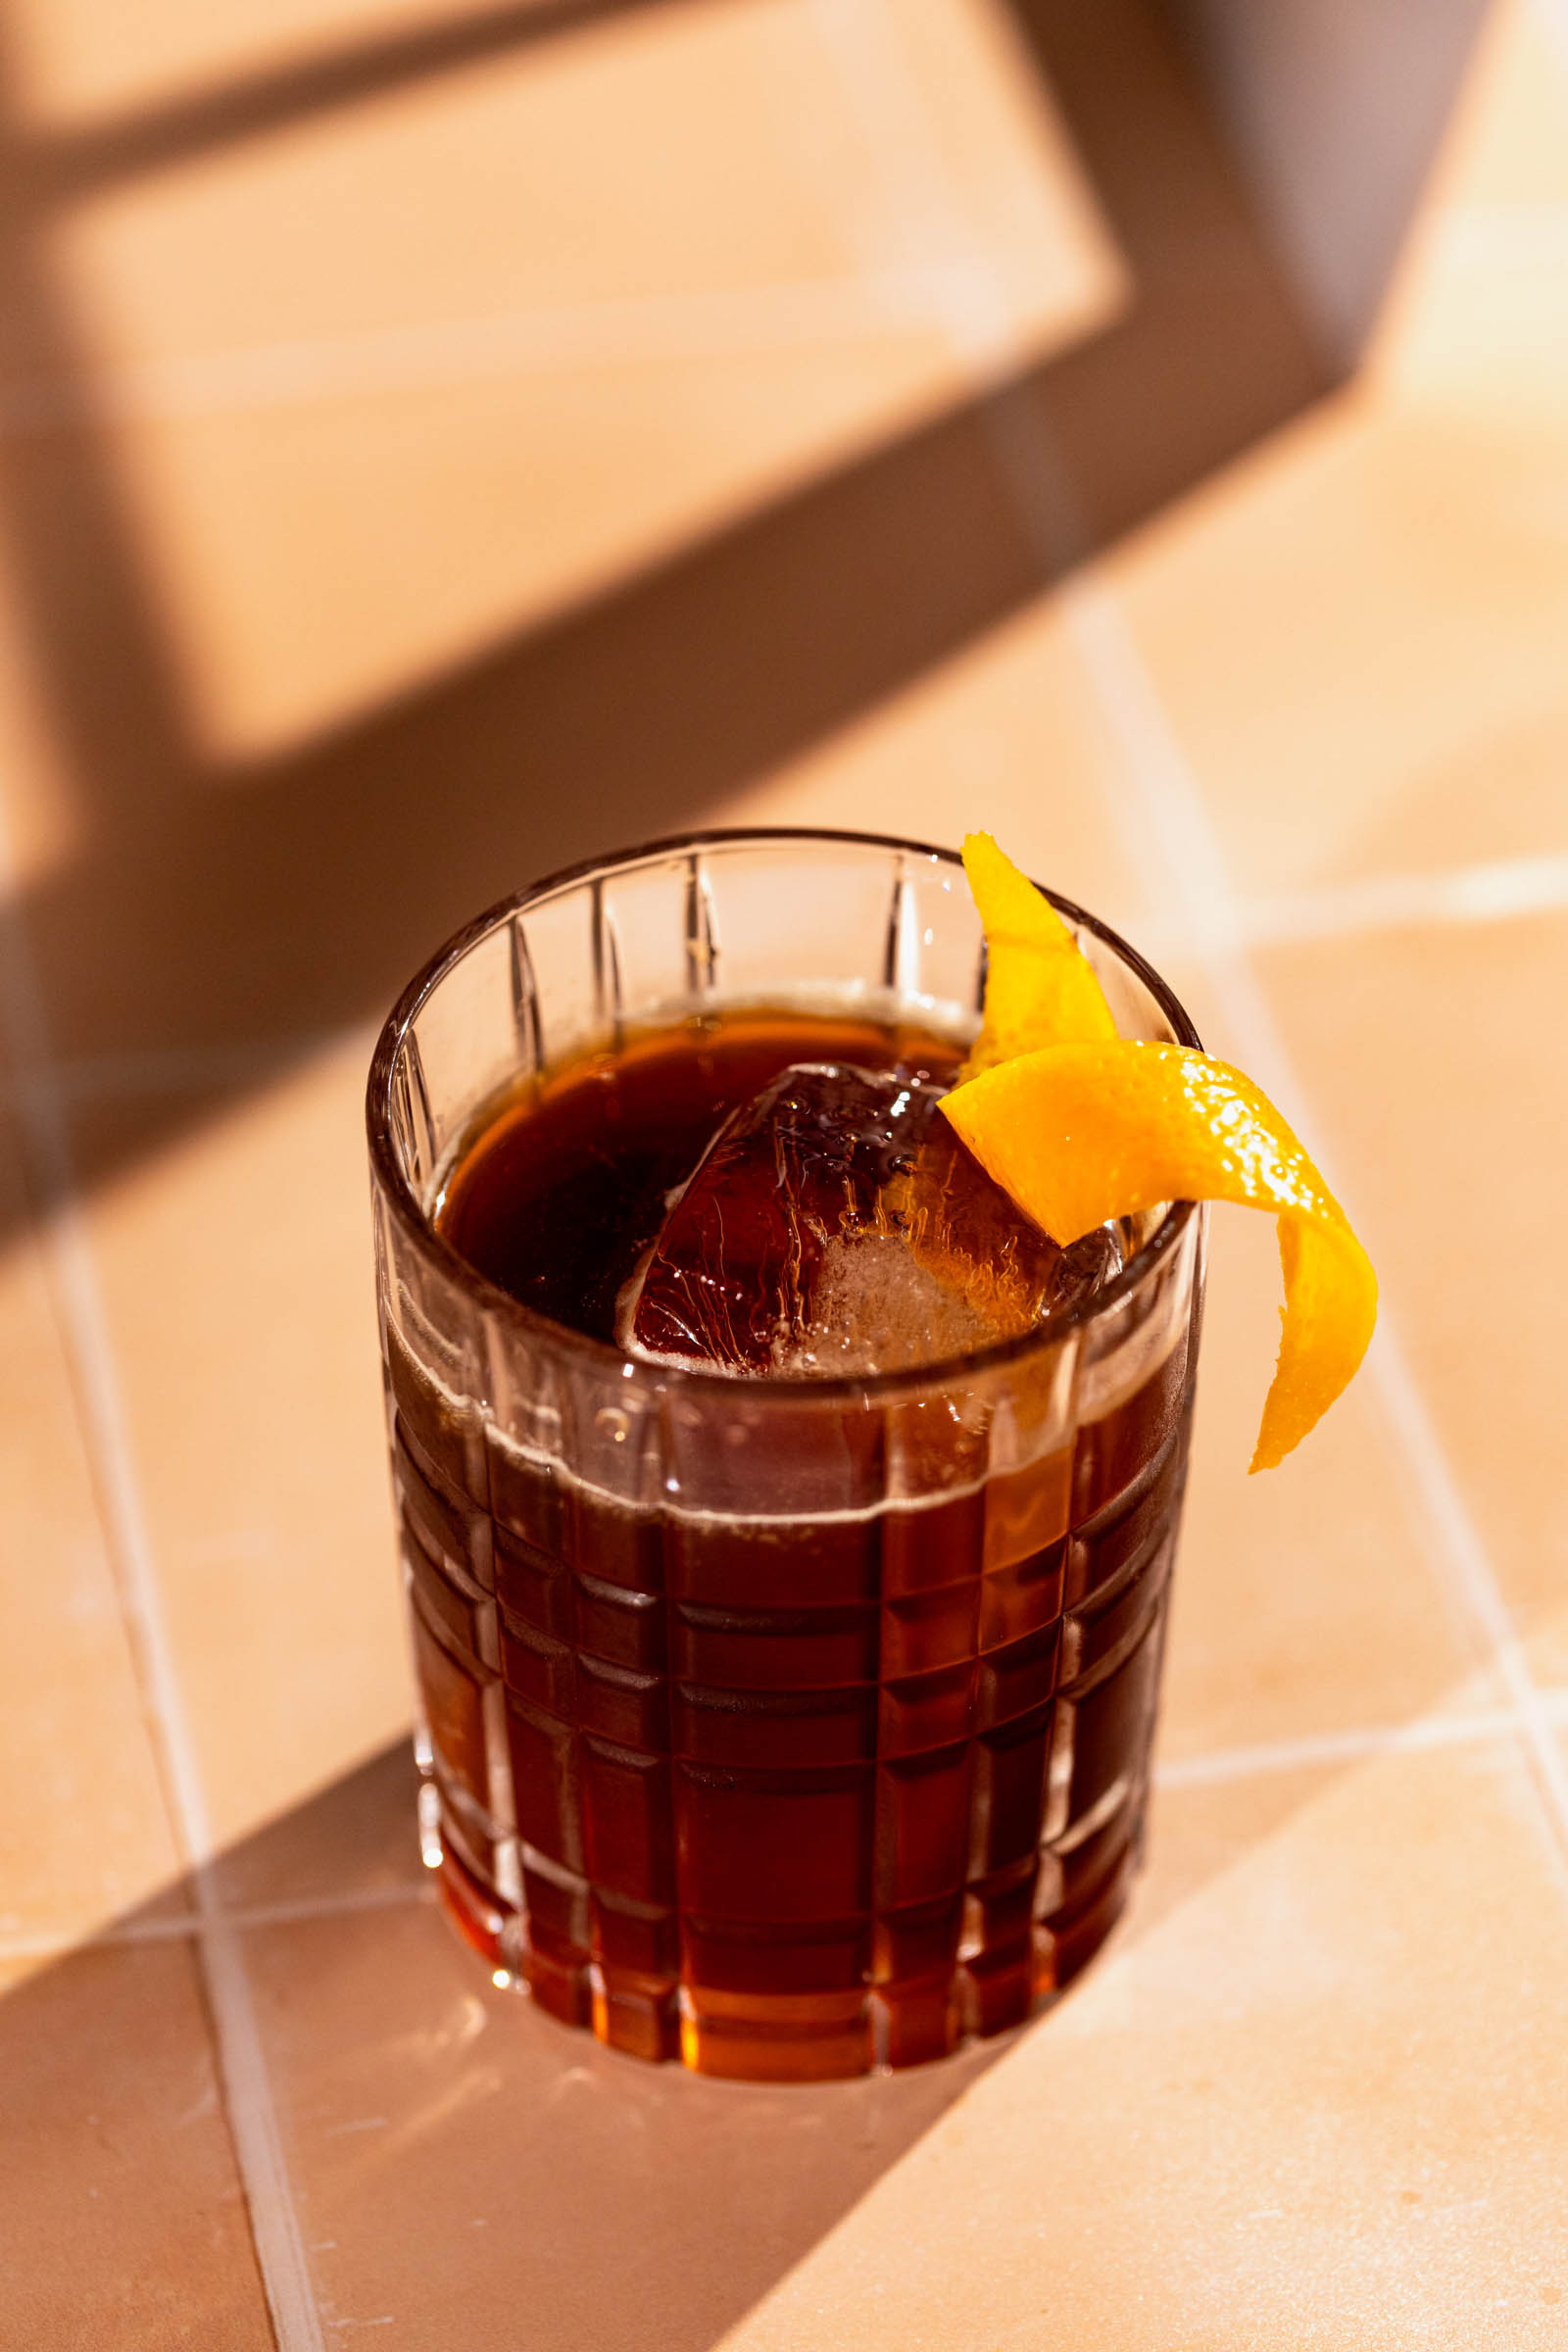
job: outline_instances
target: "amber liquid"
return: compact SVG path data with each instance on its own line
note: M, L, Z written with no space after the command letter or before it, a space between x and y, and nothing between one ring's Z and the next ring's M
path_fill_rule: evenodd
M1093 1954L1122 1906L1138 1850L1190 1410L1192 1336L1184 1329L1147 1375L1056 1451L1006 1475L958 1479L938 1498L825 1516L790 1515L787 1490L729 1515L684 1513L675 1500L629 1508L538 1456L475 1446L394 1339L388 1369L396 1474L428 1750L427 1824L448 1908L467 1937L555 2014L624 2049L731 2076L800 2080L916 2063L1020 2021ZM493 1281L562 1323L606 1338L617 1294L671 1187L688 1173L720 1119L792 1062L834 1060L947 1077L955 1050L914 1033L781 1014L687 1025L573 1069L498 1113L462 1160L438 1212L444 1235ZM893 1442L885 1415L862 1408L822 1417L820 1443L873 1449Z

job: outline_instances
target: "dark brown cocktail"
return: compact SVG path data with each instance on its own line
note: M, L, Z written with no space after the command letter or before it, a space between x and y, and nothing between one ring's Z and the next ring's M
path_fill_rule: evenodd
M1019 2021L1095 1951L1122 1904L1141 1837L1166 1599L1186 1458L1198 1303L1199 1220L1178 1208L1148 1233L1102 1232L1063 1253L1022 1219L934 1115L975 1000L943 1002L885 977L851 1009L821 1009L822 975L800 964L818 1005L727 1001L717 989L628 1018L623 929L613 935L621 1004L567 1051L543 1050L538 974L515 952L528 903L470 934L393 1016L371 1093L390 1106L377 1163L391 1433L421 1701L427 1852L463 1933L547 2008L622 2048L728 2075L799 2079L914 2063ZM501 929L528 1054L518 1075L449 1110L444 1144L418 1021L443 974ZM749 839L646 853L702 910L710 981L722 931L725 855L754 866L768 846ZM899 910L912 869L942 914L952 868L928 852L830 840L813 853L874 866ZM597 877L587 955L604 973L606 878ZM390 1148L422 1159L395 1200L380 1166ZM1152 1026L1175 1011L1128 958Z

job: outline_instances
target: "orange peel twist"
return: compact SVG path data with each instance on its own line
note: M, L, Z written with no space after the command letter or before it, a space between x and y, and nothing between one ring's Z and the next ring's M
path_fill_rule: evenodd
M1099 984L1059 917L985 835L964 845L990 953L984 1020L975 1051L941 1108L984 1170L1063 1248L1102 1223L1182 1200L1226 1201L1275 1213L1285 1289L1280 1351L1250 1469L1277 1466L1348 1384L1364 1355L1377 1316L1375 1272L1342 1208L1284 1117L1245 1073L1185 1047L1118 1038ZM1051 915L1043 925L1023 906L1018 884ZM1057 931L1084 978L1065 972Z
M981 1030L960 1074L960 1081L1037 1048L1072 1039L1114 1041L1118 1031L1098 980L1059 913L984 832L968 835L963 846L963 862L987 942L987 974Z

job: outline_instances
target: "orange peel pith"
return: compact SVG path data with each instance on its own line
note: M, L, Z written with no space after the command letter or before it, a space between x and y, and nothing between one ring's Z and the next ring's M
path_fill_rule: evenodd
M1117 1028L1098 980L1060 914L984 832L965 837L962 859L987 941L987 971L982 1027L960 1076L965 1079L1036 1048L1069 1040L1115 1040Z
M1336 1200L1283 1116L1245 1073L1185 1047L1118 1038L1099 985L1057 915L986 836L971 836L964 854L983 841L975 893L991 951L982 1036L942 1109L976 1159L1020 1207L1064 1248L1099 1225L1178 1200L1221 1200L1275 1213L1285 1287L1281 1347L1250 1468L1274 1467L1298 1444L1348 1383L1366 1351L1376 1319L1377 1282L1370 1261ZM1035 923L1016 885L1043 906L1093 988L1105 1023L1101 1023L1049 926ZM1032 1005L1027 994L1031 973L1042 981ZM1005 1052L1008 1041L1027 1036L1032 1044Z

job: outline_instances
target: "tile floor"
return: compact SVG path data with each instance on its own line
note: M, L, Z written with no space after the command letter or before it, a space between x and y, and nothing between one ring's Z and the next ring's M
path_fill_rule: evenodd
M1149 2352L1341 2352L1568 2343L1568 1528L1554 1483L1565 1286L1548 1225L1563 1164L1568 871L1568 21L1559 0L1478 4L1466 66L1359 369L1339 382L1152 11L1050 0L249 0L120 10L105 0L12 0L0 54L0 1468L7 1497L0 1725L0 2163L11 2321L27 2346L537 2348L542 2352L976 2352L1075 2343ZM1293 1108L1351 1205L1385 1276L1385 1329L1355 1392L1287 1468L1242 1476L1275 1327L1268 1229L1218 1217L1203 1402L1167 1688L1152 1871L1111 1950L1057 2012L943 2069L799 2093L736 2090L618 2060L495 1992L435 1917L412 1838L407 1687L380 1446L359 1097L372 1028L403 976L456 921L532 872L701 816L957 834L977 820L1163 958L1206 1034Z

